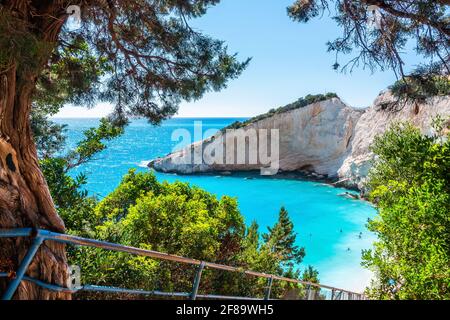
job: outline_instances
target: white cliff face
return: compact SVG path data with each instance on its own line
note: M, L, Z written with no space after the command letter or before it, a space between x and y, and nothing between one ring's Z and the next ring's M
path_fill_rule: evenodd
M279 129L279 169L285 171L307 170L322 175L335 176L350 149L350 143L357 120L361 116L361 112L350 108L337 97L301 108L278 114L273 116L253 123L239 130L235 131L233 135L219 133L214 136L214 143L209 139L200 144L196 143L187 148L154 161L150 165L157 170L165 172L174 172L186 174L213 171L234 171L259 170L268 164L259 158L254 161L247 155L244 163L237 163L238 150L232 152L233 160L226 156L226 149L230 144L233 136L244 141L245 137L251 137L253 132L257 132L257 141L254 145L247 140L245 150L247 154L252 151L257 154L265 130ZM213 143L222 146L224 151L223 161L208 164L202 163L193 163L194 155L201 155L202 151ZM271 143L269 136L267 146Z
M259 156L255 159L248 155L261 148L263 130L279 129L279 169L283 171L308 171L339 181L346 186L362 188L370 167L370 160L374 157L368 150L375 136L385 131L393 121L410 121L417 126L425 133L430 133L432 119L439 114L446 118L450 117L450 98L434 98L421 105L408 104L398 111L383 108L384 104L394 99L389 92L382 92L372 106L364 110L351 108L336 98L312 104L305 107L274 115L268 118L257 121L231 134L217 133L214 137L153 161L148 165L159 171L186 174L206 172L259 170L268 164ZM226 155L227 148L236 137L246 142L244 160L237 164L240 153L236 150ZM204 158L205 151L212 156ZM252 132L257 132L256 136L252 136Z
M450 118L450 97L439 97L431 98L424 104L408 103L397 110L387 109L383 107L387 104L391 103L396 100L389 91L384 91L377 97L372 106L365 111L359 119L356 125L354 135L351 144L351 151L350 153L337 173L339 178L343 180L343 184L360 189L364 189L364 183L371 165L371 161L373 156L369 149L375 137L376 136L383 133L393 122L403 122L408 121L417 127L425 134L432 134L432 122L435 117L439 115L446 119Z

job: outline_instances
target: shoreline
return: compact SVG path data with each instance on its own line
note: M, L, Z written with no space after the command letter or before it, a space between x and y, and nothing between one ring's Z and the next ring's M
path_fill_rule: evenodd
M242 178L246 180L260 179L281 180L290 180L320 183L335 188L340 188L358 193L358 195L347 192L338 196L343 196L355 200L365 201L371 203L358 187L350 187L343 184L344 181L333 178L326 177L312 172L292 171L281 171L275 175L261 175L258 170L223 171L209 171L192 173L170 172L159 171L152 167L150 162L148 166L149 169L162 174L171 174L184 177L193 176L212 176L227 177Z
M360 251L364 249L370 249L374 238L365 227L368 218L372 218L377 214L373 204L364 200L347 197L345 193L350 190L335 186L330 183L325 183L325 179L308 179L305 175L298 172L283 173L275 176L260 176L258 171L241 171L230 174L221 172L204 172L196 174L180 174L156 171L158 180L186 182L211 192L217 196L227 195L238 198L239 207L247 225L255 220L263 231L265 226L271 226L276 220L276 213L281 205L287 207L291 215L298 235L297 244L304 247L307 253L304 261L298 266L302 269L308 265L314 265L319 272L322 280L337 286L343 286L342 279L347 278L351 275L355 277L351 284L345 283L354 290L361 290L369 284L371 276L360 264L361 260ZM358 236L361 230L365 234L361 240ZM286 189L279 188L286 185ZM346 250L351 247L351 251Z

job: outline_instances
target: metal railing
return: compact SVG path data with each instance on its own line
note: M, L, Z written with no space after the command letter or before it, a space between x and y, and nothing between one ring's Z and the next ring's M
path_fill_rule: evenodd
M362 294L330 286L293 279L275 275L252 271L230 266L197 260L180 256L148 250L102 241L48 231L40 229L25 228L23 229L0 229L0 238L32 237L33 241L22 261L14 274L0 273L0 277L6 277L11 279L2 297L3 300L10 300L13 296L22 281L29 281L50 291L75 293L82 291L88 291L131 294L151 296L180 297L194 300L198 298L209 299L262 300L259 298L202 294L198 294L202 273L205 268L239 273L267 279L267 284L263 300L270 300L272 285L274 280L303 285L306 289L306 299L311 300L317 299L346 300L364 300L366 296ZM68 244L104 249L136 255L197 266L191 292L171 292L151 291L92 285L84 285L73 288L69 288L43 282L43 281L26 276L26 272L40 246L45 241L53 241ZM320 295L321 290L327 290L332 295Z

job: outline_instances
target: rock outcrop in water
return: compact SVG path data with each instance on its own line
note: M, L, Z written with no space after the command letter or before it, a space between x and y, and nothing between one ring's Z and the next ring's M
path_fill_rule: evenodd
M259 158L252 162L248 154L242 164L227 162L226 156L218 163L192 161L196 155L204 154L205 148L219 146L224 149L236 137L245 141L245 152L247 153L255 148L250 141L251 131L257 131L257 142L261 141L261 131L275 129L279 129L279 170L285 172L308 172L313 175L334 180L347 187L362 189L373 157L369 148L375 136L383 132L394 121L411 121L425 133L431 132L431 121L438 114L446 118L450 117L450 101L448 97L432 98L423 104L409 103L394 111L391 105L395 99L388 90L380 94L371 107L364 109L353 108L348 106L337 97L288 111L279 113L248 124L230 136L221 131L200 143L195 143L181 150L150 162L149 166L159 171L186 174L209 172L221 172L259 170L266 165ZM233 155L235 160L239 153L235 149ZM271 141L269 136L268 146Z

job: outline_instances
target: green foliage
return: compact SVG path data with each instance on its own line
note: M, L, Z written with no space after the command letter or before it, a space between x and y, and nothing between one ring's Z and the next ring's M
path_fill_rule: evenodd
M120 186L108 195L96 206L96 215L101 219L107 219L113 221L117 221L126 216L129 207L134 206L139 198L145 196L148 192L159 193L161 185L157 181L156 177L153 175L144 174L133 171L129 171L122 179Z
M276 114L279 114L304 107L309 105L315 103L338 97L336 93L325 93L327 94L308 95L304 97L298 99L297 101L282 107L276 109L272 109L268 112L264 114L259 115L243 122L237 121L226 127L221 130L224 131L230 129L238 129L261 120L271 117Z
M86 182L86 178L84 175L80 175L75 178L70 177L67 173L67 161L63 158L47 158L40 161L41 169L46 179L56 207L68 209L76 203L83 200L87 193L83 191L78 191Z
M105 119L100 120L100 125L96 128L92 128L84 132L84 138L78 143L77 147L66 155L55 156L56 152L60 153L65 139L61 130L65 127L54 124L45 117L40 117L36 125L32 126L34 133L34 138L37 143L38 150L38 154L42 156L40 162L41 170L45 177L56 208L59 214L63 219L68 230L77 230L87 236L91 234L91 227L97 225L99 220L94 213L94 209L97 203L95 199L88 196L87 191L83 190L83 186L87 183L85 174L80 174L75 177L71 177L67 171L89 161L98 153L106 148L104 142L112 139L121 134L123 129L113 125ZM46 140L50 143L45 144Z
M82 173L75 177L70 176L69 170L91 160L94 156L106 148L105 142L112 139L121 133L122 129L103 119L98 127L87 130L75 149L64 155L54 155L61 152L62 144L57 143L50 149L40 144L42 157L40 163L58 212L65 222L68 233L153 250L175 254L197 259L238 267L244 270L252 270L300 279L301 275L296 268L305 254L303 248L295 247L296 236L286 210L282 208L277 223L261 236L255 221L247 228L238 207L236 199L225 196L220 199L204 190L185 183L159 183L153 173L138 173L132 170L124 176L119 186L101 201L89 196L83 188L87 179ZM190 291L195 268L185 265L92 248L67 246L69 261L82 267L83 283L134 288L156 289L167 291ZM263 297L267 283L265 279L261 279L243 274L212 270L205 270L202 279L202 290L219 294ZM300 297L304 292L302 286L279 281L273 284L272 297L282 297L289 293L291 297ZM56 133L64 138L63 133L57 130L35 130L35 139L51 140ZM41 127L51 124L45 117L39 119ZM101 294L83 295L78 297L106 298Z
M268 228L269 233L263 235L266 244L270 249L280 255L280 260L289 262L289 267L292 267L294 263L300 264L305 256L305 250L295 245L296 235L293 224L289 217L286 209L283 207L280 209L278 221L273 228L269 227Z
M78 166L92 159L94 155L102 151L106 148L105 142L113 139L117 137L123 133L123 127L117 126L107 119L103 118L97 128L91 128L85 131L84 134L85 138L78 143L76 148L67 155L66 157L68 164L68 169Z
M300 278L300 273L295 268L304 256L304 250L294 246L296 236L286 210L281 210L278 222L263 235L266 240L262 242L256 222L247 228L238 207L236 199L225 196L220 199L205 191L185 183L159 183L153 173L137 173L133 170L124 176L120 185L100 202L83 190L87 178L82 174L71 178L68 170L89 161L97 154L106 148L105 142L122 133L122 129L103 119L98 127L87 130L75 149L66 155L55 155L61 152L62 144L57 143L51 148L38 151L46 156L41 158L40 164L59 214L64 220L68 233L153 250L175 254L197 259L268 273ZM191 266L139 257L98 249L68 246L69 262L82 266L83 283L134 288L142 288L169 291L190 291L195 269ZM263 296L267 284L265 280L238 273L205 270L202 280L203 290L213 293L235 295ZM273 297L282 297L291 289L298 298L302 291L300 286L277 281L273 286ZM58 133L64 142L64 134L57 130L35 130L35 141L52 139ZM39 119L39 129L51 125L50 121L45 117ZM88 298L104 298L105 296L94 294ZM46 147L39 143L38 147Z
M105 148L105 141L112 139L123 131L104 119L98 127L85 131L85 138L67 155L55 156L54 151L63 146L56 144L53 151L45 150L47 156L42 158L40 163L58 212L65 222L67 230L71 234L139 247L237 267L247 270L252 270L300 279L301 274L296 268L305 254L303 248L295 247L296 236L286 210L282 207L278 222L261 236L258 231L256 221L247 228L238 207L236 199L225 196L220 199L204 190L185 183L159 183L153 173L138 173L132 170L124 176L119 186L100 202L83 190L87 178L82 174L72 178L69 174L70 169L88 161ZM195 269L191 266L91 248L68 246L69 262L82 266L83 283L134 288L142 288L169 291L190 291ZM263 296L267 284L265 280L243 274L211 270L205 270L202 280L202 290L212 293L231 295ZM282 297L289 293L291 297L300 297L304 292L301 286L279 281L273 284L272 297ZM44 139L51 139L55 131L41 131ZM78 297L106 298L101 294L83 295Z
M440 69L439 74L448 76L450 72L448 64L448 41L450 34L448 26L449 16L448 1L409 0L407 1L387 0L382 1L374 0L354 1L346 0L295 0L292 5L288 7L288 15L295 21L306 23L312 19L322 17L325 12L333 15L333 19L342 30L341 36L327 43L328 51L335 53L336 60L332 68L352 71L356 67L384 70L388 68L393 70L400 79L406 76L403 57L408 48L409 44L424 61L421 65L421 73L427 76L427 69L437 64ZM338 58L342 55L352 55L351 59L341 67Z
M232 205L227 197L219 201L207 192L183 183L167 184L159 184L152 173L136 173L132 171L126 175L118 188L98 205L95 211L102 220L102 224L96 226L96 237L132 246L176 254L207 261L216 261L220 254L221 243L237 232L241 232L245 228L241 216L236 219L236 201ZM157 261L140 264L141 260L114 253L106 253L88 249L81 249L82 255L78 251L74 254L80 265L92 265L92 268L84 268L83 272L86 282L117 285L139 288L152 288L156 286L161 290L171 290L175 287L185 290L190 283L193 269L186 266ZM85 251L93 253L87 255ZM108 272L113 268L115 272Z
M311 266L309 265L304 271L302 275L302 280L308 282L315 283L319 283L319 276L318 278L319 272Z
M225 87L228 81L239 76L249 63L250 59L239 62L236 54L229 54L224 42L216 40L193 29L189 24L191 20L204 15L209 7L216 4L217 0L192 1L188 0L159 2L132 0L128 1L95 1L81 5L82 24L76 31L67 23L68 17L66 13L67 3L63 1L49 1L47 6L28 1L21 3L19 8L10 4L0 4L0 71L15 70L17 84L30 82L30 78L37 78L33 99L34 105L46 109L47 114L54 114L66 103L87 106L91 106L99 102L108 102L114 105L114 113L111 117L116 124L126 125L128 117L144 117L155 124L175 114L181 101L199 99L208 91L217 91ZM17 90L22 90L22 86L18 85ZM19 96L23 92L15 92Z
M445 96L450 94L450 78L442 73L440 65L436 65L432 68L419 68L409 75L398 81L393 85L390 88L393 94L401 100L411 100L419 102L424 102L428 97L441 96Z
M92 53L87 42L81 37L73 37L67 40L71 43L66 43L54 50L50 66L42 72L38 78L35 92L33 98L33 107L38 108L49 115L55 114L65 104L83 105L88 107L93 106L100 97L102 78L112 71L111 66L111 62L104 57Z
M179 255L201 260L230 265L246 269L300 278L300 273L294 269L294 264L299 263L305 252L294 246L295 238L292 225L285 210L280 215L280 220L267 234L268 241L261 241L256 222L247 228L239 211L236 199L225 196L220 199L203 190L185 183L159 183L152 173L137 173L131 170L113 192L97 204L91 213L95 217L91 226L82 230L69 230L74 234L83 234L86 229L94 231L89 236L99 239L147 249ZM87 248L80 247L69 249L70 262L82 266L83 282L93 284L172 291L190 291L195 268L191 266ZM212 293L224 294L263 295L266 283L264 279L259 279L241 274L206 269L202 277L202 289ZM274 285L274 296L281 296L287 289L296 286L279 283Z
M450 164L449 159L448 148L449 142L440 143L441 139L439 133L434 134L429 136L421 134L420 130L408 123L398 123L393 125L382 135L377 137L372 144L371 149L378 157L369 175L368 187L372 190L372 194L377 188L389 185L389 183L400 184L403 182L410 186L421 183L430 178L439 178L449 182L450 176L450 172L448 169Z
M27 30L28 25L21 20L18 16L7 9L1 4L0 9L0 73L8 70L14 65L17 69L18 76L17 81L20 82L21 76L40 68L45 61L46 57L50 55L55 45L41 39L37 36Z
M38 108L32 110L30 119L30 123L39 158L42 159L53 157L56 154L65 146L66 138L64 134L66 130L66 125L59 125L48 119L47 114Z
M247 228L238 207L236 199L225 196L220 199L205 191L185 183L159 183L152 173L137 173L133 170L124 176L120 185L101 201L89 196L83 188L87 178L82 174L72 178L68 173L70 169L89 161L107 147L104 143L120 134L122 130L103 118L98 127L84 131L85 138L79 142L76 148L63 157L54 155L63 145L56 143L51 151L44 149L46 156L41 159L40 164L59 214L64 219L68 233L147 249L170 253L236 267L300 279L300 273L296 268L304 256L304 250L295 246L296 236L286 210L281 210L278 222L261 237L256 222ZM83 283L134 288L156 289L166 291L190 291L195 269L191 266L91 248L68 246L69 261L82 267ZM267 284L265 280L243 274L212 270L205 270L202 280L202 290L212 293L232 295L263 296ZM272 297L283 297L289 292L298 298L304 292L301 286L279 281L273 284ZM56 134L54 130L40 131L42 138L49 139ZM101 294L83 295L78 297L106 298ZM43 125L52 123L43 117ZM35 140L40 136L35 133Z
M450 285L450 144L449 134L445 138L437 133L431 136L422 135L418 129L407 123L394 125L384 134L376 138L372 148L377 157L375 164L369 175L370 197L379 207L379 216L368 223L368 228L378 235L378 241L374 244L374 248L363 252L363 264L374 271L377 277L368 292L371 297L385 299L449 299Z

